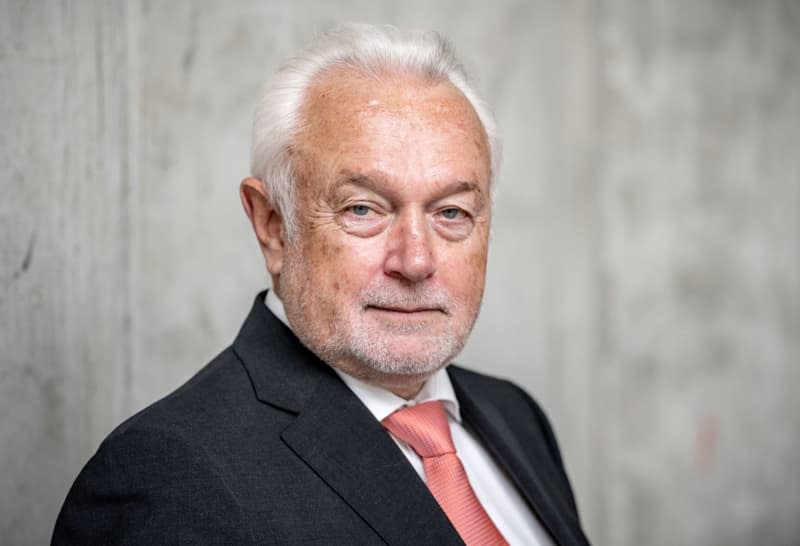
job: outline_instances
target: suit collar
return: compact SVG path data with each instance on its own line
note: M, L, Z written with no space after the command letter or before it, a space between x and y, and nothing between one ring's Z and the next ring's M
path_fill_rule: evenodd
M234 350L244 365L251 379L256 397L263 403L296 414L296 419L280 434L283 442L353 509L388 544L463 544L428 490L388 434L359 400L330 368L300 343L291 331L266 309L262 292L257 296L252 309L233 345Z
M239 356L251 379L256 396L262 402L296 413L306 406L316 385L336 381L335 373L304 346L289 329L276 318L264 305L265 291L257 295L250 312L233 344L234 351Z

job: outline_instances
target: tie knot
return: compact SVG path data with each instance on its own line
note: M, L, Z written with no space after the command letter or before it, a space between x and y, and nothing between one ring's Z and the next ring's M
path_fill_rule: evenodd
M452 440L448 420L441 401L430 401L418 405L401 408L384 419L382 423L394 436L408 443L421 458L432 457L456 452Z

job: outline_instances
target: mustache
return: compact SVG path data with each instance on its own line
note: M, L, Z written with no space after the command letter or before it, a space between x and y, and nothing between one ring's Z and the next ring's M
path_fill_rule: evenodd
M420 307L440 310L449 315L454 303L451 297L444 291L416 286L412 288L402 289L395 287L376 286L363 291L360 299L363 308L372 307L396 308Z

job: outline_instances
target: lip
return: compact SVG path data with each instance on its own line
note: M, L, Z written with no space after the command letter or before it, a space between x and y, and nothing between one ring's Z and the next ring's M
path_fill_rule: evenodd
M443 310L439 308L425 307L391 307L371 306L367 306L366 310L371 310L389 313L393 313L409 315L416 314L436 312L443 312Z

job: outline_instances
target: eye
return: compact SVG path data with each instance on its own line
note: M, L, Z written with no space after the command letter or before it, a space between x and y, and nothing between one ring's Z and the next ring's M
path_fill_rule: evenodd
M448 220L455 220L464 217L465 215L464 211L458 208L452 207L441 210L440 213L442 217Z
M362 204L357 204L350 207L350 211L356 216L367 216L371 211L370 207Z
M382 231L388 222L388 214L381 204L370 201L364 202L352 202L344 204L337 215L337 220L344 230L347 233L361 237L370 237L376 235Z

